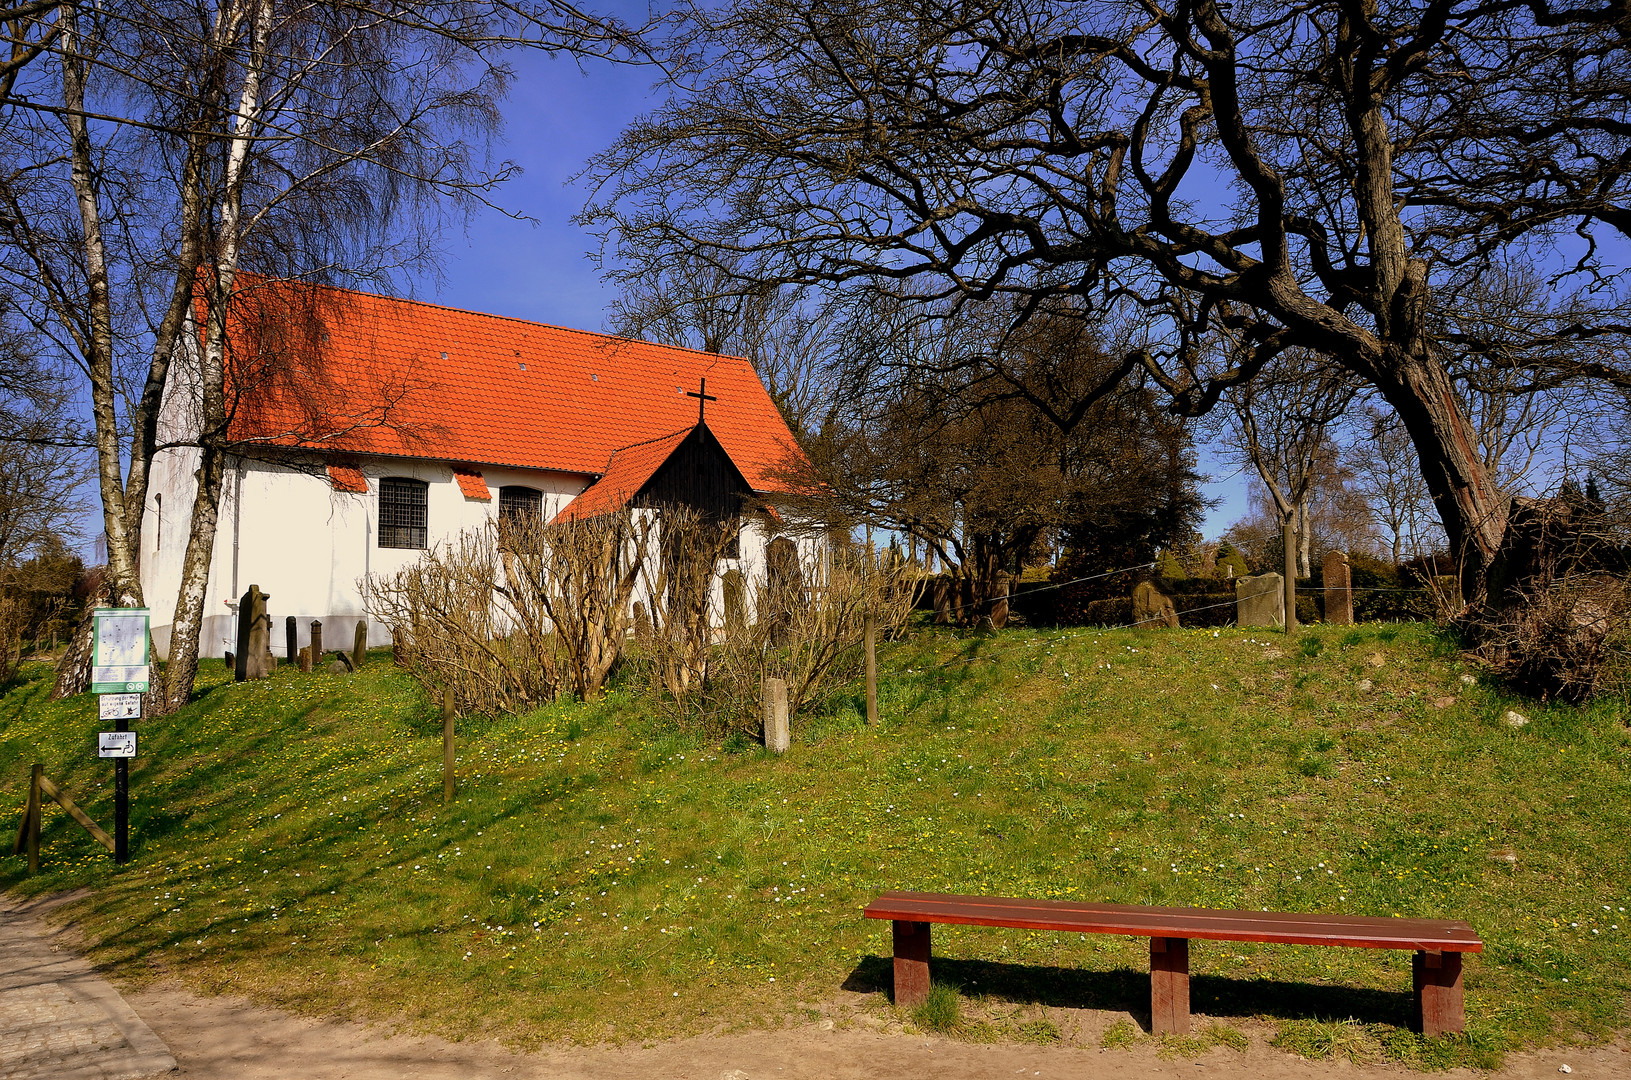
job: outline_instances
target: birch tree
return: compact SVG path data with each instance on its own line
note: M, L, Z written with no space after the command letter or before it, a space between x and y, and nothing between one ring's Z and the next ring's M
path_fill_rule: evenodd
M15 91L0 103L12 142L0 155L0 275L22 299L21 311L82 373L90 406L113 603L140 606L141 523L155 453L185 445L198 451L199 467L164 685L151 704L161 710L179 707L190 695L224 471L228 458L266 451L232 441L232 417L251 387L238 380L228 327L243 297L244 274L389 287L393 273L434 262L441 228L490 198L514 166L484 158L510 78L503 50L523 46L584 52L625 51L631 39L622 28L547 2L529 7L496 0L292 4L281 0L230 0L200 5L148 0L106 8L65 1L54 6L53 43L19 74ZM58 693L82 690L87 675L85 650L71 650L59 670ZM182 420L173 431L160 431L161 408ZM294 433L316 442L324 432Z

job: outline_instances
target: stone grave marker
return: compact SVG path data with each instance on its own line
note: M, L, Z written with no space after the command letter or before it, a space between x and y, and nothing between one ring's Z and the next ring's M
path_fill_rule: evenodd
M1147 627L1162 626L1175 629L1180 625L1173 600L1162 593L1152 581L1143 581L1136 586L1132 598L1132 612L1135 625Z
M1346 554L1339 551L1330 551L1323 561L1325 608L1325 622L1338 625L1349 625L1353 623L1353 599L1350 567Z
M1004 628L1008 620L1013 582L1013 576L1002 570L996 577L994 596L990 608L990 620L993 627Z
M265 606L270 594L262 593L257 584L252 584L239 600L234 675L236 681L265 678L271 674L272 666L270 651L271 619Z
M286 662L292 664L297 662L298 654L298 624L295 615L289 615L285 621L286 649Z
M778 754L786 752L790 745L790 727L788 711L787 681L779 678L766 678L764 686L763 719L765 746L771 751Z
M312 670L316 670L321 666L323 651L323 627L320 620L312 620L310 624L310 643Z
M1283 579L1280 574L1272 572L1236 579L1237 626L1246 627L1284 627L1284 598Z
M353 650L351 656L352 666L359 670L366 658L367 640L367 624L365 619L359 619L354 630L353 643Z

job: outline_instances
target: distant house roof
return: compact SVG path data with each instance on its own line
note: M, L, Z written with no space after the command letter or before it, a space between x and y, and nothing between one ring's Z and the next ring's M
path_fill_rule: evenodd
M633 475L656 449L637 446L677 437L696 425L698 400L686 395L707 379L707 425L755 491L782 491L775 473L800 455L796 442L748 361L736 358L324 286L244 277L244 291L234 298L230 333L234 440L273 447L306 448L348 456L371 454L598 475L625 468Z

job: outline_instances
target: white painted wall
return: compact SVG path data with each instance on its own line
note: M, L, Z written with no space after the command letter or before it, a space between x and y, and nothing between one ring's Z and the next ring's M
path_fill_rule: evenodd
M298 620L298 648L309 644L311 620L323 621L325 648L349 648L356 619L364 617L363 582L369 574L389 574L412 563L421 551L378 546L378 490L381 477L411 477L427 482L427 539L432 546L456 539L462 530L480 528L498 515L498 488L513 484L542 490L546 520L584 489L589 477L554 471L482 468L492 499L466 499L448 463L382 458L363 460L360 467L369 484L368 494L336 492L319 462L310 471L258 461L236 460L228 469L212 563L202 644L203 655L218 656L231 647L236 625L233 604L253 583L269 596L274 656L286 653L285 618L293 614ZM161 654L167 650L193 496L196 449L163 451L157 458L144 532L153 546L143 555L143 592L153 613L155 643ZM389 627L370 625L369 646L390 644Z

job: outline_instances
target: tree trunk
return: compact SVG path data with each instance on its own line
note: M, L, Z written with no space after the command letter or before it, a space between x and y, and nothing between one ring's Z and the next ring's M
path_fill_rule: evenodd
M1299 578L1312 578L1310 510L1306 499L1299 505L1298 518L1298 536Z
M1282 516L1283 564L1284 578L1283 585L1284 607L1284 632L1289 635L1297 630L1297 620L1295 603L1296 593L1296 514L1294 510Z
M1462 412L1455 390L1442 366L1428 356L1395 354L1397 361L1391 371L1377 373L1384 395L1399 415L1416 448L1424 478L1450 542L1450 556L1458 566L1463 603L1477 605L1488 595L1510 512L1510 499L1501 494L1480 459L1472 429Z
M220 500L224 475L224 452L207 446L202 450L187 547L185 552L165 674L164 696L158 706L167 714L182 708L189 700L199 663L204 607L219 517Z

